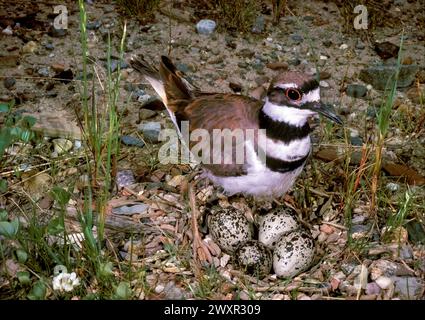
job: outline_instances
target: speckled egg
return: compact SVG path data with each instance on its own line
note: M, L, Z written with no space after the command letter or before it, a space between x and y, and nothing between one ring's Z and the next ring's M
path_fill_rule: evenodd
M238 246L247 241L252 239L253 233L251 225L248 221L243 213L233 209L222 209L217 211L210 216L209 223L209 230L213 239L221 249L229 253L233 253L238 247Z
M266 276L270 273L272 266L272 254L270 250L259 242L255 240L250 240L240 246L235 252L235 259L238 266L243 270L248 273L261 278Z
M310 234L305 230L297 230L285 235L283 235L277 243L273 253L273 269L277 276L282 277L292 277L307 269L313 261L315 249L314 242Z
M268 248L273 249L278 241L282 235L290 232L296 230L299 226L295 216L290 209L286 208L273 211L259 218L259 225L258 238L260 242Z

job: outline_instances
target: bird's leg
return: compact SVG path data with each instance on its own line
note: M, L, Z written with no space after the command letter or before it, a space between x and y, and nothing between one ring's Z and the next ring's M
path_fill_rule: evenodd
M198 260L202 262L207 261L210 263L212 262L212 257L210 252L207 246L203 243L200 233L199 235L198 221L199 211L196 206L195 194L193 189L193 185L190 183L188 187L189 199L191 210L191 216L192 214L191 220L193 239L193 244L192 244L194 260Z

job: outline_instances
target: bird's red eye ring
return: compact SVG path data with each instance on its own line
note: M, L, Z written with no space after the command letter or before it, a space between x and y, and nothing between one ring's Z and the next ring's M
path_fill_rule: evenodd
M302 97L302 95L300 91L296 89L292 88L290 88L285 91L285 94L290 100L295 101L300 101Z

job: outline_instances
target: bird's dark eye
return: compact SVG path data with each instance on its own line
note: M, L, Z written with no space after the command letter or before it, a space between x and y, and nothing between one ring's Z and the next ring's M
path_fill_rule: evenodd
M288 98L293 101L297 101L301 100L302 96L301 92L300 91L296 89L290 88L291 89L287 89L285 93Z

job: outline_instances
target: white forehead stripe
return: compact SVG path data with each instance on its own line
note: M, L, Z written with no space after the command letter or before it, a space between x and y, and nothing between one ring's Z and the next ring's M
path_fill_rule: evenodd
M283 84L277 84L275 87L283 89L292 88L298 88L298 86L294 83L287 83Z

